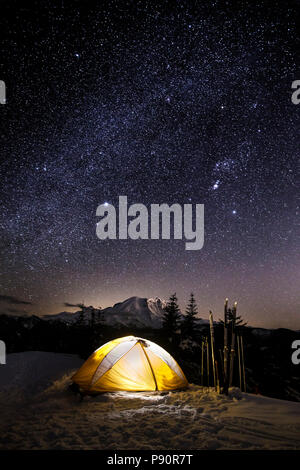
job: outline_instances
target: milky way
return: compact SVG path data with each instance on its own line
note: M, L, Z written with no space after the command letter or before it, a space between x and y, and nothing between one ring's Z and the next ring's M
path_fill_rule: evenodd
M251 325L299 327L299 247L297 225L299 214L299 185L296 181L299 156L299 107L291 103L291 83L300 77L297 61L299 2L242 2L238 8L214 0L205 6L192 2L161 2L159 7L150 2L102 2L96 7L88 2L31 2L29 7L11 1L1 8L1 29L5 35L1 56L1 78L7 85L7 104L0 105L1 125L1 293L31 302L27 312L40 314L60 312L65 301L107 306L131 296L167 298L175 290L183 308L191 289L195 293L200 314L206 318L210 307L219 316L225 296L239 302L241 312ZM205 204L205 242L202 250L187 252L181 240L120 240L100 241L96 236L96 207L106 201L117 206L119 195L126 195L129 203ZM1 301L1 311L7 311L6 303Z

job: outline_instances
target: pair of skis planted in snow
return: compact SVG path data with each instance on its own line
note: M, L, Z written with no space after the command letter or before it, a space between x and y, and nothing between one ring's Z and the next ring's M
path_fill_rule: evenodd
M209 342L207 337L205 337L202 341L202 346L201 367L201 384L203 387L204 383L204 363L206 362L205 366L206 370L206 383L208 387L210 384L210 353Z
M236 340L237 338L238 352L239 376L240 386L240 390L246 392L245 367L244 362L244 356L243 339L240 334L236 335L236 325L243 323L237 315L237 302L235 302L231 310L228 309L228 298L225 299L224 310L224 364L223 371L224 383L223 392L227 395L229 387L232 387L234 367L234 361L236 352L235 350ZM229 331L231 334L230 350L229 347Z
M202 339L202 345L201 368L201 385L204 386L204 370L205 352L206 354L206 368L207 386L210 386L210 353L211 355L212 368L213 376L213 384L216 391L220 391L219 377L218 370L218 365L217 361L215 357L215 342L214 333L213 316L211 310L209 317L210 325L210 344L208 338Z
M240 389L246 391L245 369L244 362L244 358L243 339L241 335L236 335L236 324L241 323L237 314L237 302L235 302L232 310L228 309L228 300L226 298L224 308L224 343L223 356L221 350L219 350L220 356L220 362L218 362L215 356L215 341L213 317L211 310L209 317L210 327L210 348L213 378L213 384L216 391L220 392L220 376L222 376L223 389L223 393L228 394L228 388L232 386L233 378L236 340L238 347L238 359L239 367ZM207 385L210 386L209 375L209 343L207 337L202 342L201 376L201 385L203 385L204 375L204 352L206 352L207 366ZM219 363L221 366L221 371L219 371Z
M212 367L213 377L213 384L217 392L220 388L219 382L218 371L218 366L217 362L215 358L215 344L214 333L213 316L210 310L209 322L210 320L210 348L208 338L202 339L202 351L201 362L201 385L204 386L204 370L205 352L206 354L206 368L207 386L211 385L210 384L210 352L211 354Z

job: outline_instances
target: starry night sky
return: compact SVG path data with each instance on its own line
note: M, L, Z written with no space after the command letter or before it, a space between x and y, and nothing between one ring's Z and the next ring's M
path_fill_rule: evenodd
M175 290L183 309L191 291L195 293L201 317L207 317L210 307L218 319L226 296L239 302L240 312L250 324L258 326L300 328L299 251L299 183L296 179L299 156L299 125L300 107L291 103L291 82L300 78L297 29L300 7L299 1L194 2L190 1L108 1L93 3L86 1L2 2L0 26L5 38L2 42L0 77L7 84L7 105L0 105L1 127L1 247L0 308L2 312L54 313L65 310L64 301L106 307L131 296L168 298ZM205 243L201 251L186 251L183 240L144 241L120 240L100 241L96 236L96 207L106 201L118 207L118 195L126 195L129 203L205 204Z

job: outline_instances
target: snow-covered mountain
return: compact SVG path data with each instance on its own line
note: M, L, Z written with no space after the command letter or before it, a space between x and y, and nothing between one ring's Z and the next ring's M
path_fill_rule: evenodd
M164 308L166 305L166 301L157 297L148 299L134 296L129 298L122 302L117 303L111 307L108 307L102 310L104 322L110 325L117 325L128 326L133 325L136 327L145 327L160 328L162 325L162 320L164 312ZM64 322L71 323L75 322L79 317L81 311L75 312L77 313L63 312L52 315L45 315L43 318L50 321L53 320L60 320ZM90 320L92 308L88 307L84 310L84 314L86 321Z
M155 328L160 328L162 324L162 320L164 312L163 308L166 306L166 302L157 297L148 299L137 297L132 297L122 302L115 304L113 307L109 307L103 310L105 322L112 325L118 324L123 325L147 326Z
M75 313L65 311L60 313L55 314L43 315L45 316L41 317L42 319L51 321L58 320L62 321L66 323L70 323L70 324L76 321L79 317L80 312L79 311Z

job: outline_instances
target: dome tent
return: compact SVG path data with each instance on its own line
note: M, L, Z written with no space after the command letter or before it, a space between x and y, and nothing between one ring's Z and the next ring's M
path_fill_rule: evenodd
M180 367L170 354L156 344L148 340L132 336L127 336L108 342L95 351L85 362L72 378L72 381L78 385L81 389L87 392L126 391L140 391L173 390L184 388L188 386L188 382L183 372Z

